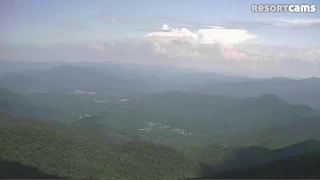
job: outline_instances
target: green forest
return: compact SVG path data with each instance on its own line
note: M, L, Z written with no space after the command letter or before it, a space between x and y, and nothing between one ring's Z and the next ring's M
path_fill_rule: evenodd
M146 92L129 90L123 91L107 91L97 88L93 91L61 89L37 90L29 90L25 87L0 88L0 178L51 178L130 179L176 179L227 178L315 178L320 176L314 167L319 163L320 141L320 114L317 108L306 105L289 103L281 97L274 94L268 93L252 97L233 97L220 94L213 94L174 90L165 92L151 91ZM87 74L86 70L62 66L47 74L44 78L57 78L54 71L70 74L69 70L75 70Z
M51 179L150 180L223 179L320 179L320 1L286 0L276 1L254 0L61 0L0 0L0 179Z
M199 173L199 166L195 162L190 160L183 154L174 149L159 145L154 145L149 143L133 142L121 145L107 144L102 141L98 141L94 139L78 136L73 136L62 133L53 132L38 128L34 128L10 124L6 125L1 125L0 133L1 137L0 145L1 159L3 161L19 162L24 165L37 168L39 171L45 174L63 178L112 178L155 179L172 179L194 177ZM0 178L15 178L16 169L11 169L11 176Z

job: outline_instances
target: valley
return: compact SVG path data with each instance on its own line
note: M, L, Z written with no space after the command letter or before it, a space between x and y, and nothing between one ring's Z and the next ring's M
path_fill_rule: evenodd
M0 0L0 179L81 179L114 180L164 180L211 179L320 179L320 16L319 11L320 1L284 0L280 2L245 0L185 0L181 1L85 0Z
M2 83L0 90L0 116L2 152L1 160L6 163L21 163L36 169L40 172L39 177L46 176L65 178L116 178L161 179L166 178L171 179L209 177L222 177L221 173L228 172L235 169L243 169L274 162L286 158L320 151L320 135L318 131L320 127L319 111L307 105L297 104L291 104L277 95L268 93L257 96L236 97L193 92L177 86L160 92L153 89L143 88L133 92L122 85L121 91L115 91L107 86L91 86L89 79L71 88L72 82L68 85L71 89L51 86L14 87ZM73 70L80 71L72 74L91 72L95 70L91 69L62 66L54 69L65 70L71 75ZM64 157L71 156L63 161L55 162L58 156ZM50 74L51 81L58 78L57 74ZM51 69L42 71L34 71L43 73L47 71L53 73ZM102 78L98 82L110 83ZM140 171L148 167L149 171ZM89 86L92 88L79 88L84 87ZM29 71L29 75L35 72ZM112 165L105 162L113 162Z

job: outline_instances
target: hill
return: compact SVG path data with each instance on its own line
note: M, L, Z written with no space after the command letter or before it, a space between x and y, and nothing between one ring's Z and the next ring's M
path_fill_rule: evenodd
M80 89L86 91L90 91L107 92L105 91L114 92L141 92L151 90L155 84L161 80L154 76L142 76L134 72L129 72L124 69L117 68L118 71L91 67L86 67L67 65L61 65L48 69L40 69L17 72L12 72L6 73L0 76L0 87L23 90L40 90L42 89L58 91L72 91Z
M151 109L159 112L153 112L159 119L163 119L175 125L179 125L183 129L194 130L205 133L224 133L240 131L249 131L256 128L275 126L277 124L284 124L288 122L300 119L303 117L311 117L317 115L316 111L307 106L299 105L291 105L274 95L269 94L254 98L231 98L222 96L208 95L178 92L177 91L160 94L149 94L140 98L140 102L147 108Z
M131 137L122 134L118 134L108 130L104 128L95 127L83 125L79 125L67 124L56 121L49 121L44 119L40 119L28 117L22 117L3 112L0 112L0 125L4 125L8 124L21 126L34 127L46 130L51 131L67 134L71 135L78 136L88 137L103 141L107 143L118 144L122 144L134 141Z
M320 104L318 100L320 97L319 93L320 89L320 78L311 78L298 80L286 78L271 78L269 79L257 80L253 80L242 82L227 82L218 84L206 85L198 86L198 92L205 93L223 95L237 97L250 97L260 96L264 94L271 93L276 95L282 98L290 103L297 104L305 104L311 106L315 108L320 109Z
M35 115L35 107L34 107L30 104L26 98L18 94L7 89L1 88L0 89L0 111L6 111L11 112L16 114L25 115Z
M110 76L112 81L114 76L115 80L127 80L130 82L143 82L146 86L164 90L186 90L193 89L199 85L203 84L205 82L210 81L210 84L215 84L223 82L233 82L249 80L249 78L235 77L203 72L194 70L186 69L170 66L146 66L137 64L112 62L110 61L101 63L93 62L34 62L8 61L0 60L0 74L3 74L13 72L21 75L28 76L25 78L42 77L44 79L56 77L60 75L54 75L54 71L58 72L61 70L64 74L64 70L69 69L68 76L78 75L79 71L93 71L92 76L96 77L92 81L97 78L104 76ZM90 74L84 73L85 78L91 76ZM27 85L29 84L21 82L24 86L31 87ZM106 84L110 82L99 82ZM82 77L81 73L79 77ZM81 82L77 79L78 82ZM1 79L0 84L1 86Z
M32 179L61 179L65 177L61 177L53 175L43 173L36 168L23 164L19 162L12 161L8 161L0 159L0 178L5 179L25 179L26 177Z
M91 111L93 112L88 111L90 107L85 110L92 116L80 119L72 123L108 128L113 131L124 133L140 137L140 139L150 139L159 142L174 144L189 143L210 143L218 139L223 140L228 134L233 133L249 132L255 130L265 129L264 128L284 125L292 121L303 118L316 116L317 112L307 106L299 105L291 105L274 95L265 95L255 98L230 98L221 96L176 92L169 92L167 93L160 93L138 94L134 96L126 96L122 103L117 100L109 101L101 113L97 112L98 107Z
M301 154L312 151L319 151L320 149L320 141L319 141L312 139L307 139L309 140L302 141L285 147L274 150L273 151L277 153L279 158L280 157L282 158L284 157L293 156Z
M19 93L10 90L5 88L0 88L0 111L9 112L13 114L22 115L20 116L38 117L50 119L54 119L61 120L65 117L65 112L63 111L58 110L54 108L48 104L42 104L40 105L34 104L32 99L24 96Z
M107 144L101 141L89 138L78 136L73 136L61 133L50 131L40 128L23 126L8 124L0 124L0 135L1 139L0 144L1 159L4 161L14 161L36 168L43 174L47 174L60 177L75 178L100 178L107 179L111 178L116 179L122 178L139 179L172 179L196 177L199 173L199 168L197 164L190 160L184 155L175 150L168 147L144 143L133 142L128 144L118 145ZM24 178L36 178L33 176L24 176ZM19 177L20 172L18 172L14 179Z
M290 122L283 126L278 126L256 131L240 134L230 134L224 141L225 144L236 146L246 146L257 145L273 149L278 148L284 147L288 145L296 143L304 140L313 138L316 139L320 139L320 135L319 131L320 125L320 116L309 118L302 118L302 119Z
M238 77L228 76L210 73L199 72L194 70L183 69L167 66L145 66L134 64L125 64L108 62L106 63L46 63L16 62L0 61L0 75L0 87L13 88L11 89L37 90L45 88L53 90L75 90L80 88L87 91L95 91L130 92L166 92L174 90L189 92L222 95L236 97L253 97L260 96L264 94L274 94L293 104L304 104L320 110L320 103L316 100L319 99L320 83L320 79L315 77L306 79L294 79L278 77L266 79L255 79L243 77Z
M275 95L269 94L254 98L231 98L222 96L187 93L176 91L165 93L156 93L121 95L110 95L103 93L99 93L92 95L77 94L65 92L23 93L23 96L3 88L0 92L0 110L23 116L36 117L51 119L67 122L80 127L85 127L105 129L110 132L121 133L136 139L152 141L163 144L175 144L204 143L209 144L213 142L222 141L231 145L236 145L240 143L244 146L259 145L255 143L250 144L243 140L238 141L226 138L229 134L236 134L235 140L239 137L239 133L245 133L270 127L283 126L296 120L316 116L317 112L309 107L302 105L291 105ZM263 140L263 136L258 140Z
M254 166L246 169L239 170L235 170L223 172L217 174L210 178L225 179L276 179L274 178L281 179L320 179L320 174L317 167L319 167L320 163L320 152L319 152L307 153L302 155L289 157L287 158L268 163L268 164Z
M267 163L277 160L285 158L291 156L299 155L315 151L320 151L320 142L315 140L310 139L310 140L303 141L286 147L273 150L257 146L239 147L229 147L217 145L205 146L195 146L185 147L184 151L190 158L195 159L203 163L211 166L211 170L204 173L212 174L228 170L237 169L241 169L249 167L255 165Z
M41 89L43 89L47 88L50 82L48 82L44 81L37 77L34 77L26 75L22 73L10 72L9 72L2 75L0 75L0 87L5 88L15 89L20 90Z
M6 113L0 113L0 128L1 142L0 149L2 156L0 157L3 161L16 162L34 169L33 171L38 172L43 176L67 177L71 178L88 177L96 178L107 177L104 172L100 172L99 168L110 169L115 173L111 177L120 178L140 178L145 176L149 179L168 177L195 177L200 174L207 177L214 173L239 168L245 168L254 165L261 164L288 157L320 150L320 142L315 140L309 140L297 143L283 148L271 150L266 148L256 146L246 147L230 147L217 145L205 146L188 146L184 150L185 155L178 151L168 147L133 141L124 141L124 136L119 136L108 131L104 128L94 127L89 125L71 124L65 124L54 121L44 121L39 119L27 118L22 118L9 115ZM160 169L161 173L150 170L151 175L146 175L141 171L132 171L128 170L129 173L124 175L120 173L120 169L133 168L132 162L128 164L126 159L123 164L112 166L104 164L99 160L109 162L116 162L110 156L117 160L126 157L129 161L131 156L134 156L133 161L144 164L148 163L159 164L159 166L151 168ZM57 167L60 162L55 162L60 156L67 160L60 161L68 170L62 170ZM172 169L162 169L162 165L167 166L166 162L162 162L167 160ZM75 168L82 171L78 174L73 174L76 172L67 168ZM181 175L186 169L191 173L186 176ZM100 157L100 153L105 152L113 152L112 154L104 153L105 158ZM205 169L194 162L197 162L206 165ZM37 157L43 158L48 157L44 160L38 160ZM55 155L60 153L66 153L67 155ZM92 170L98 164L97 171ZM173 176L166 174L165 172L173 173ZM91 161L92 157L99 162ZM79 165L79 163L83 163L89 166ZM56 160L51 164L51 158ZM154 159L147 159L150 155ZM144 168L140 164L139 169ZM162 159L158 162L157 158Z

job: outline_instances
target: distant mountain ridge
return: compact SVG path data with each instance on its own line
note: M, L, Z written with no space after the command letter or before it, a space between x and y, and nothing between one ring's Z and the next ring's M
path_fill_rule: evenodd
M39 63L34 64L34 69L32 63L20 62L23 64L28 64L24 70L23 65L15 69L13 64L20 64L17 62L8 62L3 65L10 66L9 70L4 70L1 76L0 72L0 87L27 89L41 89L46 88L56 90L74 90L80 88L85 90L96 91L131 92L149 92L156 89L160 89L166 92L176 90L187 92L222 95L236 97L253 97L260 96L264 94L274 94L293 104L303 104L311 106L320 110L320 102L316 100L320 98L319 92L320 90L320 78L314 77L303 79L293 79L280 77L260 79L222 75L173 67L159 66L146 66L134 64L116 63L109 62L103 63L55 63L43 64Z
M146 80L140 79L134 79L127 76L126 77L117 75L117 77L111 73L104 72L106 73L99 72L91 68L78 67L74 66L59 66L51 69L43 70L35 70L23 73L7 73L1 76L0 77L0 87L19 89L25 90L36 89L60 90L69 91L80 89L90 91L112 91L116 92L127 91L145 91L149 89L150 83L143 82Z
M320 78L314 77L310 78L298 80L286 78L274 78L259 80L255 80L243 82L229 82L217 84L202 86L204 87L199 86L197 92L201 93L216 94L237 97L260 96L264 94L274 94L282 98L290 103L297 104L304 104L312 106L320 109L320 102L316 99L320 99L320 94L316 92L320 92Z

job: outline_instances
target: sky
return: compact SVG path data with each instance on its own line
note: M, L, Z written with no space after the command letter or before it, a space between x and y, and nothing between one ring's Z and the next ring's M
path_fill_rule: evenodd
M320 1L314 0L258 0L252 1L246 0L150 0L25 0L0 0L0 59L14 61L62 61L75 62L79 61L96 62L116 61L152 65L169 65L212 72L223 72L258 77L273 77L277 76L292 77L320 77ZM251 4L313 4L318 7L318 11L311 13L252 13Z

